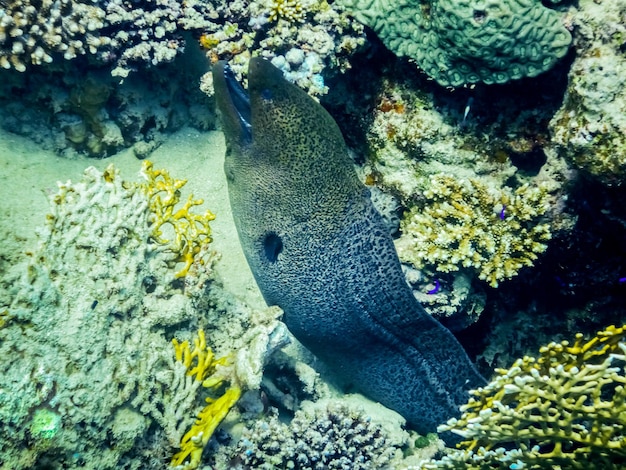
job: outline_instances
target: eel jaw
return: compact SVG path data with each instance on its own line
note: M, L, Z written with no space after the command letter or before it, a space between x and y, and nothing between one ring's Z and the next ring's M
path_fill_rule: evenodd
M222 115L222 119L224 131L228 139L230 137L237 139L240 144L250 144L252 140L251 107L248 94L237 80L229 65L225 61L220 61L213 67L214 81L218 108Z

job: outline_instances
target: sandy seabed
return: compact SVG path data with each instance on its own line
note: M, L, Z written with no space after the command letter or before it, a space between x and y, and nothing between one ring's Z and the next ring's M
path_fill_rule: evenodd
M102 171L111 163L118 167L124 180L137 181L142 162L136 158L131 150L125 150L108 158L98 159L83 157L72 159L65 158L41 147L25 138L0 129L0 256L20 259L15 250L23 252L33 249L37 244L36 228L44 224L46 214L50 212L48 197L57 192L57 182L79 181L84 170L91 165ZM231 212L223 166L225 148L223 134L218 131L201 131L191 128L184 128L170 136L149 158L156 168L165 168L173 177L189 181L183 189L183 198L191 192L195 197L204 199L204 205L198 208L199 213L208 208L217 216L211 224L213 235L212 247L222 255L215 269L229 292L252 305L264 303L248 267L239 243Z

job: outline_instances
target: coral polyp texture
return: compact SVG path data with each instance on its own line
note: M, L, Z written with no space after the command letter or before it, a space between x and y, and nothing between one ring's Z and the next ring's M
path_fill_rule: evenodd
M495 378L486 387L470 392L472 396L467 404L462 407L463 414L460 418L449 421L441 430L452 431L464 438L457 449L438 461L432 461L424 465L424 469L596 469L617 470L626 466L626 376L624 367L626 359L626 327L610 326L586 342L580 333L572 344L567 341L549 344L540 349L539 357L526 357L518 359L509 370L497 369Z
M418 268L430 267L439 272L446 273L469 269L477 274L478 278L496 288L501 281L514 277L524 266L532 266L537 258L547 247L546 243L551 237L549 226L541 220L549 207L549 193L544 185L533 186L526 184L516 189L490 189L489 185L476 178L458 179L446 174L439 174L432 177L428 188L423 193L423 202L416 205L405 216L401 223L402 235L396 244L400 259Z
M562 23L561 13L545 6L540 0L432 0L428 1L408 0L397 1L385 0L341 0L340 4L344 5L357 19L372 28L387 47L397 55L414 59L422 70L440 84L446 86L458 86L475 82L502 83L524 77L533 77L553 67L557 61L565 55L571 42L571 35Z
M267 470L276 469L291 469L310 470L317 469L348 470L360 470L388 468L397 468L390 464L401 453L400 448L405 443L379 423L375 422L361 410L341 402L324 401L311 404L304 410L296 411L295 416L288 425L281 422L275 414L267 420L257 421L252 427L243 432L243 436L232 451L232 457L242 463L244 468L251 468Z
M579 10L572 20L575 33L576 56L571 69L565 97L562 105L551 121L550 126L556 150L576 167L608 184L622 184L626 179L626 82L624 78L626 59L624 52L626 45L626 0L599 3L581 0Z

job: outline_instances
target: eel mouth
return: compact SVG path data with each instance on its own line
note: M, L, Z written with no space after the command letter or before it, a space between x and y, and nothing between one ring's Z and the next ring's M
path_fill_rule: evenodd
M237 80L231 68L226 64L223 69L227 90L241 127L245 136L251 141L252 136L251 113L251 108L249 96L248 94Z

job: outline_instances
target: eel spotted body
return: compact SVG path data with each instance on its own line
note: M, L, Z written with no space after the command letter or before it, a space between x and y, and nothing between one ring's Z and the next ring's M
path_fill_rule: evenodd
M481 386L484 382L453 335L423 310L406 284L392 240L380 216L371 203L368 190L358 179L339 128L329 114L302 90L283 79L281 72L266 61L256 57L250 61L247 95L224 63L215 64L213 71L215 92L227 145L225 168L233 214L244 253L266 302L284 309L284 322L295 337L360 392L398 412L420 432L434 431L437 425L459 414L459 406L467 402L469 389Z

